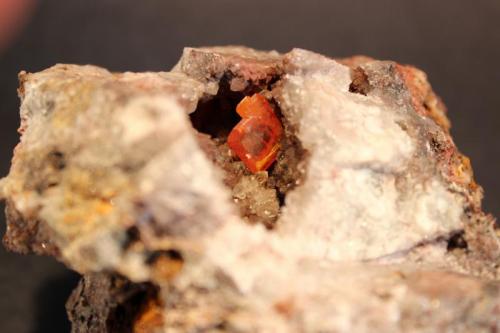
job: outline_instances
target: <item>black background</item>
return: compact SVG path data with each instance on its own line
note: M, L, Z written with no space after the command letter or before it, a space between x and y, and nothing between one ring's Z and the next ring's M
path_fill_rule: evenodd
M486 189L485 210L498 215L500 211L500 183L497 173L500 163L499 127L500 123L500 71L497 66L500 59L500 0L335 0L281 1L198 0L48 0L39 3L29 23L10 47L0 55L0 174L7 174L12 150L18 139L16 131L18 125L17 74L20 70L38 71L59 62L100 65L116 71L129 70L137 71L169 69L179 57L183 46L199 46L225 44L242 44L261 49L289 50L293 47L300 47L337 57L360 54L414 64L427 72L434 88L447 104L453 125L452 132L460 149L472 159L477 180ZM78 277L50 258L10 254L1 249L0 254L0 332L68 332L69 326L65 318L64 302ZM2 234L5 224L2 216Z

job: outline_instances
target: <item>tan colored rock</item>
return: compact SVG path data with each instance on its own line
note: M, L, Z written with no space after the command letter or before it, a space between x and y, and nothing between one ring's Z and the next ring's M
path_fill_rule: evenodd
M432 90L423 72L408 66L361 57L336 61L298 48L284 55L238 47L199 48L187 48L172 72L115 74L93 66L58 65L39 73L21 75L21 143L17 146L9 175L0 184L0 192L7 202L8 229L4 241L10 250L51 254L85 276L67 305L75 332L118 332L126 326L138 332L442 332L490 332L500 328L500 243L494 219L481 211L482 190L474 181L469 161L456 148L451 137L445 107ZM269 99L281 119L285 132L276 164L265 173L252 175L225 145L225 138L238 119L233 109L243 96L259 92ZM126 324L115 315L118 307L130 310Z

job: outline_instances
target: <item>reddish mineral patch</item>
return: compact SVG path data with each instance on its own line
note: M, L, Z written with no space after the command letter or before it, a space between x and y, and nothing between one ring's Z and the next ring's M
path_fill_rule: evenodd
M229 135L227 142L232 151L241 159L249 170L254 173L268 169L276 159L277 153L279 149L279 142L283 131L280 121L276 116L270 103L261 94L255 94L250 97L245 97L237 106L236 111L243 119L235 126Z

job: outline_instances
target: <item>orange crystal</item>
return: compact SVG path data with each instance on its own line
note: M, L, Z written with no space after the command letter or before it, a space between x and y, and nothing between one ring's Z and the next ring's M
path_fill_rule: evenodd
M244 163L251 172L254 173L268 169L275 160L279 149L279 142L283 131L281 124L269 102L261 94L253 94L255 95L245 97L236 107L236 112L243 118L233 129L230 133L228 139L228 145L232 150Z

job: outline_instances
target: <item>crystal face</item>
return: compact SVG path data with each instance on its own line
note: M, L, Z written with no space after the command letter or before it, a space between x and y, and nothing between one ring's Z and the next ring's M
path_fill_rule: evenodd
M233 129L229 135L228 140L228 145L232 150L244 163L249 170L254 173L268 169L274 163L279 147L279 142L283 131L281 124L269 102L261 94L253 94L255 95L245 97L236 107L236 112L243 118Z

